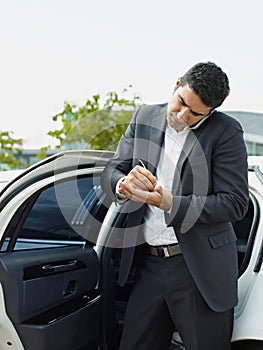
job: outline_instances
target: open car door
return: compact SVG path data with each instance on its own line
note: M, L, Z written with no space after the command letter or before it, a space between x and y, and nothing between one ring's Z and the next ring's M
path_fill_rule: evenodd
M85 172L82 168L81 173L69 171L61 172L55 181L53 176L42 176L15 189L10 196L10 201L2 208L1 215L6 225L2 233L0 259L0 304L1 342L14 349L39 350L98 350L100 326L101 295L98 287L99 263L97 255L93 247L102 221L107 209L102 203L105 198L100 186L100 169L97 173L90 169Z

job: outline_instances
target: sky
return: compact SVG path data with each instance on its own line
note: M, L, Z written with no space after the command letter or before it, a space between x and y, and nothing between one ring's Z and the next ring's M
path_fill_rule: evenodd
M0 0L0 95L1 103L0 130L12 130L14 137L21 137L24 141L24 148L38 148L54 142L46 133L60 126L52 122L52 116L63 110L65 101L82 105L86 99L97 93L103 96L110 91L120 92L131 84L133 94L139 94L144 103L162 103L169 100L176 80L195 63L203 61L214 61L229 75L231 94L219 109L259 112L263 112L262 84L263 80L263 19L263 0L131 0Z

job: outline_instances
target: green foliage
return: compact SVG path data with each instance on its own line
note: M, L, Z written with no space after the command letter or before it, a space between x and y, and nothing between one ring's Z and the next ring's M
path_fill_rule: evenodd
M128 93L128 89L124 89L121 95L112 91L107 94L104 102L100 94L96 94L87 100L82 107L65 101L64 110L52 117L53 121L57 122L61 124L61 128L48 132L48 135L56 139L58 144L55 148L62 149L92 149L115 150L118 142L122 134L125 130L135 110L140 104L140 97L136 95L132 97L124 97ZM41 149L37 157L43 158L50 145Z
M0 131L0 170L4 170L15 169L20 166L24 167L28 165L17 159L15 155L20 152L21 152L22 140L21 138L17 139L12 137L11 134L14 132L8 131Z

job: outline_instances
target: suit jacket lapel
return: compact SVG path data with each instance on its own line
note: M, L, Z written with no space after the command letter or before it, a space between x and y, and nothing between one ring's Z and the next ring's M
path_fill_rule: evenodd
M176 168L175 173L173 184L173 193L180 193L181 191L181 178L183 170L183 166L189 155L194 146L197 145L198 147L198 137L201 132L203 128L201 127L192 131L191 128L184 144L183 149L179 157Z
M164 140L165 134L165 130L167 123L166 114L167 116L167 105L165 105L156 113L152 116L152 124L150 130L149 140L148 147L148 168L154 175L156 172L157 167L159 160L161 151Z

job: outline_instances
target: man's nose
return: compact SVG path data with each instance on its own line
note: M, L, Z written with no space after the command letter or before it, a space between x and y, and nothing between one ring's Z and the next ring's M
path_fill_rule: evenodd
M181 107L179 111L177 113L177 117L182 120L185 120L186 119L189 112L189 109L186 107Z

